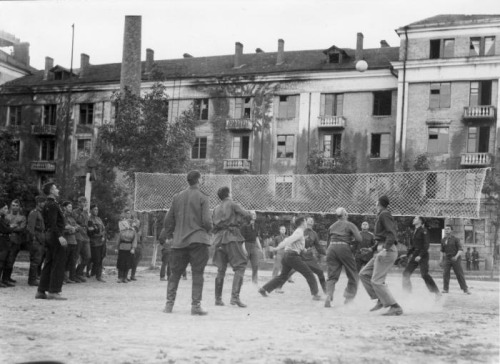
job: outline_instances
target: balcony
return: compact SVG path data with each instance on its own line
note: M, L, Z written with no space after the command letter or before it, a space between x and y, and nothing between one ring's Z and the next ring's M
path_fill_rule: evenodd
M32 161L31 164L31 170L35 171L50 172L55 172L56 167L56 163L53 161Z
M238 131L251 131L253 128L253 124L251 119L243 118L245 119L228 119L226 122L226 128L227 130Z
M491 155L488 153L466 153L461 155L461 166L486 166L491 164Z
M342 116L338 116L322 115L318 117L319 124L318 122L318 128L345 128L346 119Z
M227 159L223 161L223 169L226 170L236 170L243 171L241 170L249 171L251 167L251 161L250 161L246 159Z
M318 167L320 169L327 169L332 168L336 166L338 162L337 162L336 158L324 158L322 159L321 159L319 164Z
M464 107L464 112L463 116L464 120L493 120L495 117L495 107L493 106L467 106L469 107Z
M52 136L56 135L56 129L57 129L56 125L32 125L31 132L32 135L50 135Z

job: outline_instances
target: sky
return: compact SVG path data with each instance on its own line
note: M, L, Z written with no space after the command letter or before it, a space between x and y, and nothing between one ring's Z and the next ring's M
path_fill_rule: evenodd
M79 68L81 52L90 55L90 64L100 64L121 62L122 54L124 19L126 15L142 15L142 58L145 59L145 48L155 50L155 60L181 58L185 52L196 57L233 54L236 41L244 44L244 53L253 53L257 47L269 52L276 52L278 39L285 39L285 50L301 50L326 49L333 45L355 49L357 32L364 33L364 48L377 48L383 38L392 46L399 46L399 39L394 30L402 26L439 14L500 14L500 0L494 0L154 0L90 0L0 1L0 29L14 35L22 41L30 43L31 66L43 70L46 56L52 57L55 63L69 68L71 61L72 24L74 24L74 68Z

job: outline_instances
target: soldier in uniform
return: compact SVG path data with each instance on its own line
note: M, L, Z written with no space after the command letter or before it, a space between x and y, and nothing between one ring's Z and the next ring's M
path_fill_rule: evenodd
M459 239L455 237L452 233L453 230L451 225L445 225L445 236L441 242L441 264L443 268L443 293L448 293L449 291L450 270L453 268L456 277L461 289L463 290L465 294L471 294L466 283L463 272L461 262L461 255L464 251Z
M471 255L470 247L468 247L466 253L465 252L466 266L466 270L470 271L471 269L472 256Z
M247 264L247 254L245 250L244 243L245 239L242 235L239 228L242 221L245 217L250 217L252 212L245 210L237 203L231 199L230 189L227 187L221 187L218 191L218 196L221 201L214 209L212 218L214 227L214 243L215 251L213 261L219 270L215 282L215 305L220 306L224 306L222 299L222 293L225 273L229 262L234 272L231 297L230 303L239 307L247 307L239 298L241 288L243 283L245 269Z
M412 238L411 247L408 252L408 263L403 273L403 289L408 292L411 292L412 288L410 279L411 275L416 268L420 266L420 273L429 291L437 296L441 296L438 287L429 273L429 257L430 235L428 231L425 227L423 218L420 216L416 216L413 221L415 228Z
M44 254L45 246L45 224L43 218L42 213L46 200L46 196L36 196L35 200L36 202L36 207L30 212L28 216L27 229L29 233L29 238L31 242L30 249L30 266L28 276L28 284L31 286L38 286L39 282L37 278L38 272L42 262L42 258Z
M473 270L479 270L479 253L474 246L471 256L472 258L472 266Z
M242 226L241 229L241 233L245 239L245 248L247 252L248 256L248 261L250 262L252 270L252 281L254 284L258 284L258 275L259 255L259 251L263 252L259 237L260 233L257 228L255 223L256 219L256 215L255 211L253 211L249 223Z
M13 286L16 282L11 276L16 259L21 249L27 249L26 242L26 218L21 211L21 205L19 200L15 198L11 203L10 213L5 217L13 227L13 231L10 236L11 243L6 263L3 270L2 279L3 283L9 286Z
M8 205L6 201L0 200L0 272L2 272L6 262L11 244L10 239L10 235L13 230L13 228L6 218L8 211ZM0 281L0 288L8 287L13 285L7 285Z
M313 217L307 217L306 219L307 227L304 231L305 243L305 250L302 255L304 261L318 278L321 287L324 293L326 293L326 281L324 273L322 269L319 264L319 262L314 253L314 249L321 256L326 256L326 251L320 243L317 233L313 230L314 222Z
M84 270L91 258L90 241L88 234L88 227L89 215L86 209L87 205L87 200L85 196L80 196L78 199L78 207L73 210L73 216L75 220L79 227L76 234L77 246L77 254L80 260L76 268L76 275L75 279L80 282L86 282L84 275Z
M364 266L370 261L373 256L373 248L376 244L375 238L373 234L369 230L369 225L366 221L361 224L361 232L360 232L362 239L361 243L354 244L354 253L358 274Z
M91 205L90 210L91 214L88 223L88 232L90 239L91 254L92 266L92 270L91 275L96 275L96 280L100 282L105 283L105 281L102 277L102 264L104 252L103 249L104 243L105 228L104 224L101 219L98 215L98 207L95 205Z

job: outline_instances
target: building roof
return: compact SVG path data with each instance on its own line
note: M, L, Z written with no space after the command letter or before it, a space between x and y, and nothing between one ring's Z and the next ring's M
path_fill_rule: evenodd
M445 26L462 25L482 23L496 22L500 21L500 14L441 14L435 16L424 19L410 24L405 26L409 28L423 28L439 26ZM397 31L402 31L405 27L401 27Z
M19 71L27 73L32 73L37 71L36 69L19 61L12 56L1 50L0 51L0 64L6 64L10 66L18 69Z
M343 48L348 56L347 60L339 64L327 63L327 58L322 50L288 51L284 53L285 63L276 66L277 52L244 54L241 58L242 67L234 68L234 55L228 55L205 57L198 57L155 61L155 66L158 71L162 72L166 80L213 77L228 77L268 75L301 72L350 71L355 70L355 50ZM73 85L97 84L104 83L120 83L121 63L90 65L82 78L73 79ZM399 47L384 47L373 49L363 49L363 57L369 65L369 69L387 69L391 67L390 62L399 60ZM69 80L43 80L43 70L30 75L16 79L4 84L4 88L13 87L23 87L58 85L66 85ZM142 80L147 81L148 77L145 73L145 62L142 62Z

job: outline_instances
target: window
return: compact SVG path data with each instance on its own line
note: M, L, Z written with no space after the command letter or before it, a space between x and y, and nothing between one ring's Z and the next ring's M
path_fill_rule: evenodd
M92 143L91 139L78 139L77 142L77 154L76 159L85 159L90 158L91 154L91 151Z
M389 158L390 135L391 134L386 133L382 134L372 134L371 145L371 158L381 158L385 159Z
M278 135L277 140L277 158L294 158L294 136L292 135Z
M87 104L80 104L80 112L79 117L80 115L79 123L83 125L89 125L93 124L94 108L94 104L90 103L85 103Z
M343 100L344 94L321 94L321 109L322 115L329 116L343 116Z
M276 181L275 185L276 193L276 197L284 199L291 198L293 197L293 176L276 176Z
M298 96L279 96L279 103L278 118L285 119L295 118L297 114L298 108Z
M322 141L323 145L323 149L324 157L327 158L331 158L335 157L335 155L339 153L341 149L341 139L342 135L338 133L336 134L327 134L323 135Z
M430 95L429 108L433 109L434 108L449 108L451 101L451 83L430 83Z
M471 245L475 244L474 233L474 229L473 225L464 225L464 244L467 245Z
M428 141L427 152L431 154L444 154L448 153L449 131L449 127L438 127L434 128L428 128Z
M246 97L242 98L236 98L235 101L235 113L234 118L237 119L248 119L252 117L253 102L251 97Z
M474 81L476 82L471 82L470 87L470 97L469 106L484 106L491 105L492 93L492 81Z
M469 56L491 56L495 55L495 36L490 36L486 37L470 37L470 51Z
M56 115L57 105L55 104L46 104L48 105L44 105L43 118L44 125L56 125Z
M249 159L250 136L236 136L232 138L231 158L234 159Z
M16 126L22 125L21 124L21 113L22 107L20 106L9 106L9 125Z
M14 140L12 143L12 147L14 151L15 157L14 155L14 160L16 161L20 161L21 159L21 141L19 140Z
M379 91L373 93L374 97L373 110L373 115L378 116L384 116L391 115L392 103L392 91Z
M470 153L487 153L489 150L489 144L490 126L486 126L482 127L468 127L467 152Z
M194 159L206 159L207 151L207 137L199 137L195 139L195 142L192 148L191 158Z
M340 63L340 54L338 53L330 53L328 56L329 63L337 64Z
M55 158L55 140L53 139L44 139L42 140L41 141L41 157L40 155L41 160L54 160Z
M194 111L196 115L197 115L199 120L208 120L208 102L209 100L205 98L206 99L195 99L194 102Z
M429 58L432 59L446 58L450 58L454 56L454 39L434 39L430 41L430 54Z

